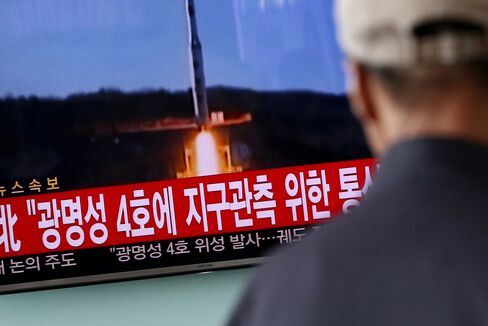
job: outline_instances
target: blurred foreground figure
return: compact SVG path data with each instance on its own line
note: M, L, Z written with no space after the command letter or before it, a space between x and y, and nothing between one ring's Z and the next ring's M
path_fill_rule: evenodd
M340 41L348 57L349 93L357 118L361 121L371 147L382 160L382 167L371 189L360 207L346 217L340 218L302 242L280 253L259 269L230 320L229 325L263 326L310 325L488 325L488 0L338 0L337 16Z

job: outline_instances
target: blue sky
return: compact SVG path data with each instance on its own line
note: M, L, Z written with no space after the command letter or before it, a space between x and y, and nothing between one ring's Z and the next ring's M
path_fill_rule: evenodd
M186 23L183 0L1 0L0 5L0 96L10 95L65 96L74 93L95 91L102 87L133 91L143 89L159 89L180 90L190 88ZM195 0L197 4L197 15L200 35L203 45L207 86L223 85L261 90L277 90L298 89L334 93L344 93L344 79L341 67L342 56L336 43L331 10L331 0Z

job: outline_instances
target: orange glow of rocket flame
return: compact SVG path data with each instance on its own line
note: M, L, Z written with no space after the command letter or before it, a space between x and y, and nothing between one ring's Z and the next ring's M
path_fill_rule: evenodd
M196 175L199 176L212 175L220 173L220 169L216 142L213 135L208 131L203 130L197 135L195 143L196 151L195 149L196 159Z

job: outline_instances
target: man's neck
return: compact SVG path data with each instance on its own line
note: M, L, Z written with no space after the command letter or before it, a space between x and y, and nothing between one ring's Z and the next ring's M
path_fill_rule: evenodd
M390 142L390 146L402 141L422 137L435 137L460 139L488 145L488 108L486 102L482 104L479 99L475 100L468 97L464 98L456 97L452 97L446 93L447 100L437 104L435 107L423 108L416 108L410 113L408 112L398 119L396 130L391 130Z

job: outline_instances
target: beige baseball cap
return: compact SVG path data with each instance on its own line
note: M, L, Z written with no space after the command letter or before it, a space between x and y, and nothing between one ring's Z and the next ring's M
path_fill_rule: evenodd
M464 62L475 59L488 59L488 0L336 0L336 16L341 46L348 56L363 63L378 66L402 67L423 64L449 65ZM447 30L444 32L422 35L421 31L427 26L441 23L454 23L474 27L470 29Z

